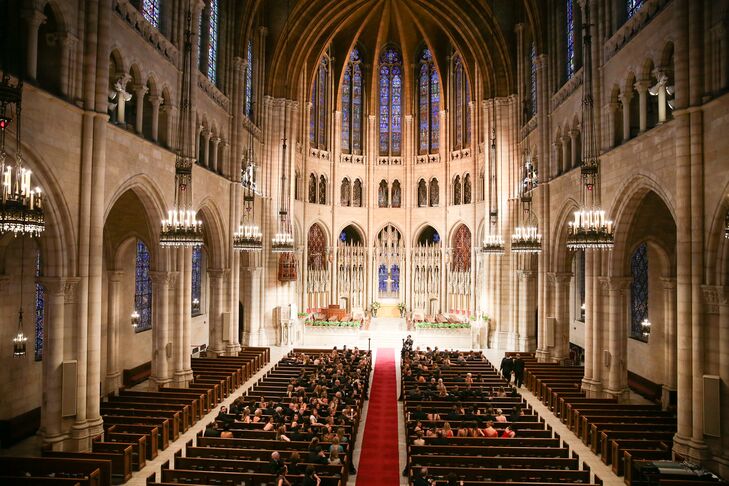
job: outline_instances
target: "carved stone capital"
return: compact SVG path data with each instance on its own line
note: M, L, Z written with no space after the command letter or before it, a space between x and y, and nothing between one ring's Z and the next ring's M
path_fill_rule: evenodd
M629 289L632 282L632 277L616 277L607 277L608 283L608 290L611 292L623 292Z
M207 274L210 279L220 279L224 277L228 272L228 269L207 269Z
M664 289L668 290L677 288L677 281L675 277L661 277L660 279L663 284Z
M720 307L729 304L729 287L725 286L705 285L701 286L704 299L705 311L710 314L717 314Z
M77 298L76 291L79 283L81 279L78 277L68 277L64 279L64 303L75 303Z
M125 274L125 272L120 270L110 270L105 273L107 273L107 277L110 282L120 282L123 277Z
M155 271L150 271L150 277L152 281L153 285L169 285L173 278L171 272Z
M573 277L573 273L569 272L547 272L547 277L550 282L554 284L569 284Z
M523 280L527 280L532 279L536 277L537 272L533 270L517 270L517 274L520 279Z

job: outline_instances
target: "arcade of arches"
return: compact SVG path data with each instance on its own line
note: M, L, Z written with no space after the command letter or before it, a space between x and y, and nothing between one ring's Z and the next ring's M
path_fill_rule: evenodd
M337 304L346 314L367 319L373 303L404 307L408 320L449 316L472 322L473 347L532 352L544 362L584 362L583 388L593 397L629 398L629 374L662 386L662 404L678 411L674 450L729 477L729 238L725 237L729 199L729 1L649 0L345 0L204 0L192 2L192 26L200 26L193 55L193 205L204 228L204 245L198 249L160 248L160 221L174 202L174 168L186 0L10 0L1 14L3 76L23 77L23 154L46 200L46 230L38 239L0 236L0 397L0 422L39 408L41 441L56 449L85 449L101 429L100 399L122 386L122 371L151 361L151 382L184 388L192 378L190 349L205 344L209 355L233 355L243 346L300 344L281 335L281 324ZM589 128L583 117L583 23L591 34L594 141L600 155L600 202L615 224L615 245L611 251L567 251L567 223L584 200L580 167ZM253 219L263 232L263 252L234 252L231 236L244 218L242 160L252 151L255 161L255 203ZM283 200L289 208L296 252L284 257L269 251ZM528 219L538 226L543 246L539 254L510 252L510 235ZM30 350L24 359L13 359L10 349L21 295ZM485 236L499 233L507 243L503 256L479 252ZM720 406L706 407L704 377L719 377ZM74 390L64 389L63 364L73 361L77 370ZM720 416L719 430L705 430L705 412ZM519 198L527 181L532 198L528 213ZM16 151L15 126L10 126L6 150ZM140 324L133 330L128 315L140 312ZM645 319L652 323L650 335L640 331Z

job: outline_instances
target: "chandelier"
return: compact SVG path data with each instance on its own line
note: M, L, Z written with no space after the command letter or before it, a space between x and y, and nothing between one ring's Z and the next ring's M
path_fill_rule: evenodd
M538 226L527 225L525 226L517 226L511 240L511 251L518 253L537 253L541 252L542 236L538 231Z
M175 164L175 195L174 208L168 211L168 217L161 222L160 246L165 247L190 247L201 246L203 242L202 222L196 218L196 212L191 209L192 195L192 169L194 157L190 155L192 151L192 143L190 138L192 118L191 107L192 71L192 16L189 9L186 14L187 22L185 33L181 97L180 105L181 109L178 130L178 147Z
M490 188L489 207L490 232L484 238L481 249L482 253L494 255L502 255L505 250L505 246L503 238L498 231L498 192L496 168L497 167L496 152L496 100L494 97L492 108L492 121L489 156L489 184Z
M256 182L255 175L255 165L253 151L253 138L251 133L248 151L245 156L245 168L242 170L241 183L245 191L244 196L244 223L239 226L238 231L233 234L233 249L240 251L260 251L262 248L262 233L259 227L255 222L255 186Z
M725 223L724 234L725 238L729 239L729 209L725 217Z
M527 215L527 219L523 225L519 225L515 228L511 238L511 251L518 253L537 253L541 252L542 242L542 236L539 232L537 227L536 216L531 212L532 192L538 184L537 172L530 153L527 149L524 153L523 177L520 192L520 200L523 206L523 212Z
M583 98L582 102L583 114L583 119L586 123L586 135L583 139L583 153L585 154L581 167L582 186L581 193L583 208L574 213L574 221L568 223L567 248L573 250L607 250L612 249L614 242L614 225L605 212L599 205L600 162L598 156L592 93L592 65L591 42L589 14L589 6L585 6L585 33L583 37L584 69ZM592 206L588 208L588 199Z
M42 193L40 187L32 188L32 172L23 166L21 136L21 113L22 81L18 80L13 84L9 75L4 73L0 86L0 179L1 183L0 216L0 234L11 233L15 236L39 236L45 227ZM16 149L14 162L6 151L6 132L12 121L9 111L9 104L14 106L17 119L16 127Z
M18 325L17 332L13 340L13 358L24 357L26 354L26 348L27 338L24 333L23 328L23 295L22 286L24 278L24 254L25 240L21 239L21 252L20 265L21 269L20 282L20 302L18 314Z

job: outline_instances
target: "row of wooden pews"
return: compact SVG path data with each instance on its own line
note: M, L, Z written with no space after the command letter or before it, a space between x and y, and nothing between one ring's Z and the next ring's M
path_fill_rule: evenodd
M465 484L524 485L591 484L591 471L575 453L564 446L560 438L499 375L497 370L478 352L437 352L425 356L432 359L426 372L416 367L420 361L414 361L415 352L407 353L403 367L402 385L406 428L408 442L406 471L412 484L423 468L427 468L428 478L435 479L435 484L445 484L449 474L454 474ZM498 437L484 437L479 433L499 410L508 418L506 422L493 421L493 426L498 432ZM420 398L416 389L433 388L427 382L436 377L436 390L444 385L448 395L430 393ZM415 445L418 430L426 431L423 445ZM512 438L500 438L507 427L513 429L516 435ZM446 421L454 433L453 437L442 434ZM466 379L468 372L475 383L469 385ZM450 364L444 365L443 356L449 356ZM459 436L458 431L464 429L468 436ZM426 383L417 383L421 375L426 379ZM602 484L601 480L595 476L595 483ZM453 396L458 385L458 395Z
M101 412L104 423L104 434L92 440L92 451L82 452L43 450L41 458L10 458L14 468L4 469L0 476L13 476L13 481L3 479L3 484L20 483L27 480L40 484L64 478L59 484L74 483L66 481L66 476L80 484L99 485L117 484L130 480L133 471L140 471L151 460L210 411L221 401L249 379L270 360L270 350L266 348L244 348L237 356L193 359L192 364L194 379L188 388L160 388L155 391L122 390L105 398L101 404Z
M612 398L589 398L581 389L584 367L566 367L551 363L539 363L533 354L520 353L526 364L525 372L527 388L540 400L587 445L619 476L624 476L626 484L631 485L637 461L671 460L672 442L676 431L677 423L675 414L663 410L657 404L623 404Z
M355 418L336 425L345 429L345 442L341 443L343 452L340 456L341 464L314 464L307 461L311 443L307 434L296 432L291 426L291 417L283 418L281 414L277 415L280 420L272 430L264 430L264 426L276 412L276 407L287 408L297 400L297 396L288 392L292 381L322 370L312 363L302 364L298 358L304 353L310 356L328 355L332 353L332 349L295 349L277 364L237 401L252 411L261 408L262 413L260 422L247 422L242 415L234 413L220 414L216 417L217 429L223 429L233 437L205 436L213 424L187 443L184 448L176 453L172 461L164 463L160 472L147 477L147 485L160 486L179 484L229 484L253 486L274 484L275 476L271 464L272 453L278 452L282 460L291 468L291 455L297 452L300 456L299 468L288 473L288 480L295 484L303 479L302 469L310 464L314 465L323 486L345 486L351 466L352 449L356 439L360 414L364 400L348 400L340 404L333 418L339 420L343 415L344 406L349 403L356 412ZM313 427L322 447L327 451L332 443L326 438L331 429L327 427ZM359 351L368 364L363 372L366 391L369 377L371 357L369 352ZM289 441L278 438L278 429L282 424L286 429L286 434L291 436ZM308 389L305 394L305 401L309 402L316 394ZM307 423L308 416L302 416L303 421Z

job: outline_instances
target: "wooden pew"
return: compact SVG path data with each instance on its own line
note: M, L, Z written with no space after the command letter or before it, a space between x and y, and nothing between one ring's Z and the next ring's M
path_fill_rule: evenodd
M146 440L147 459L151 460L157 457L159 448L158 446L160 434L158 426L149 425L127 424L115 424L113 425L105 423L105 434L120 434L120 436L129 435L143 434Z
M82 452L55 451L49 450L42 450L43 457L65 458L78 459L83 459L91 461L103 460L107 460L111 462L111 475L124 482L128 481L132 475L132 446L127 446L122 453Z
M70 478L83 486L112 486L112 468L111 461L102 459L89 460L84 459L42 457L15 457L5 456L0 458L0 473L5 477L10 477L14 479L28 477L34 479L38 478L40 482L51 484L45 480L51 474L60 479ZM36 484L32 481L24 484Z
M157 437L157 445L159 450L165 450L169 445L170 438L169 427L169 420L162 418L158 419L146 418L143 420L139 417L106 416L108 417L104 417L104 423L110 425L135 425L152 426L156 428L158 432Z

